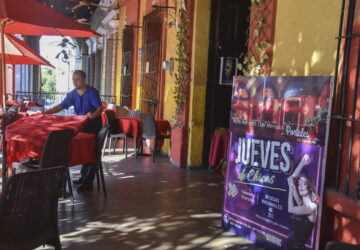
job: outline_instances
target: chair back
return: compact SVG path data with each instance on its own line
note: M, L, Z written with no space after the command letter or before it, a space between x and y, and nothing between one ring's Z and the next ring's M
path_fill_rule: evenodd
M6 93L6 100L14 100L14 95L10 93Z
M29 104L30 103L30 99L26 97L24 97L21 102L19 110L19 112L26 112Z
M40 161L39 168L47 168L61 166L68 166L68 157L71 139L72 139L73 131L74 130L69 129L65 130L61 130L51 131L46 140L43 148Z
M128 116L129 110L128 111L127 107L120 106L118 107L117 108L117 113L119 117L124 117Z
M100 161L101 161L102 150L103 148L104 142L110 127L108 124L105 124L100 130L100 131L97 136L96 145L96 150L97 160Z
M5 135L6 127L17 120L18 120L18 106L20 105L13 105L4 113L2 118L1 121L1 133L2 153L2 159L6 159L7 158L6 154L6 150L7 144L5 140ZM2 176L3 188L7 180L7 166L6 161L3 161L2 168L2 172L3 174Z
M128 117L139 117L141 114L140 110L139 110L133 109L135 110L130 110L128 113Z
M58 200L59 191L58 187L64 182L66 175L66 167L58 167L54 168L27 172L16 174L11 176L6 183L2 196L0 198L0 247L5 243L18 245L26 241L27 245L18 249L32 249L45 243L53 241L54 237L58 236L58 222L57 218Z
M154 117L152 114L142 114L140 115L141 119L141 130L142 138L149 139L155 139L156 137L156 125Z
M17 104L8 108L6 112L3 116L2 119L1 128L4 135L5 132L5 127L9 125L17 120L18 120L18 109L19 105Z
M119 129L119 125L116 118L115 112L111 110L105 110L105 115L107 124L110 126L109 129L110 134L115 134L120 133Z

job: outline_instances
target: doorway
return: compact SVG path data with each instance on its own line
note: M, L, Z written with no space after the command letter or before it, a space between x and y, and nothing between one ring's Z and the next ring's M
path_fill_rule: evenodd
M141 78L141 113L150 113L155 116L159 113L158 110L160 99L160 81L161 59L162 37L163 15L161 11L156 10L152 12L144 17L144 28L143 51L143 56Z
M121 83L120 104L121 106L125 106L131 109L132 107L132 82L133 76L132 78L133 64L133 46L134 34L133 29L128 27L124 29L123 34L123 47L122 62L121 79L122 79Z
M203 166L208 166L208 160L211 140L214 130L218 127L228 128L230 119L232 84L224 85L219 84L220 72L220 63L222 57L227 57L238 58L242 53L247 54L247 47L246 43L248 37L249 21L251 1L247 0L240 1L236 0L211 0L211 7L210 33L209 42L209 48L208 71L206 97L203 151Z

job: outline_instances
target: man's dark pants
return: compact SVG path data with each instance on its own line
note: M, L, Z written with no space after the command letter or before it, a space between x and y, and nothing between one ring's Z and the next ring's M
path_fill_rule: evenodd
M81 170L81 175L82 183L85 185L91 185L95 177L96 169L97 169L96 164L83 164ZM80 131L84 133L89 133L93 134L97 136L102 126L101 116L98 117L93 119L90 119L86 126Z

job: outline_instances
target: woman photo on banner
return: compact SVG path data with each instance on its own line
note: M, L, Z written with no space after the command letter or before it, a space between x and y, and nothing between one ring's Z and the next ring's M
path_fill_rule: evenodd
M287 249L305 249L305 245L311 234L317 217L318 199L314 183L308 175L301 173L303 168L311 162L311 159L308 154L305 154L291 176L287 179L289 187L288 202L288 211L291 215L292 221L292 230L288 238L288 244Z

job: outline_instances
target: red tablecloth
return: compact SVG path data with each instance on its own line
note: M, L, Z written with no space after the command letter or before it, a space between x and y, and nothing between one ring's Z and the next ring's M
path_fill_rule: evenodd
M217 128L214 132L213 137L211 143L209 158L209 163L212 168L217 172L221 172L221 169L219 168L219 164L222 159L226 158L229 134L229 130L227 129L221 128Z
M11 166L11 162L17 161L20 157L25 159L31 157L40 160L41 152L46 139L51 130L72 129L74 130L74 136L71 143L71 149L69 161L69 165L77 165L83 163L96 162L95 147L95 136L90 134L77 133L85 126L88 120L87 116L57 116L42 114L38 114L36 115L24 117L13 123L6 128L5 138L7 142L7 161Z
M130 136L136 137L137 146L139 143L139 139L141 135L141 118L139 117L117 117L118 122L121 133L124 133ZM155 119L155 121L157 129L158 134L162 135L166 135L168 130L172 129L171 128L169 121L164 119ZM105 114L103 111L102 116L102 125L106 124L106 121ZM159 141L158 147L159 146L160 148L163 144L163 141ZM116 114L116 109L107 109L109 110L113 110Z
M96 137L94 134L84 133L79 132L77 135L72 138L70 147L69 158L69 166L74 166L82 164L91 163L95 163L97 159L96 157L95 144Z

